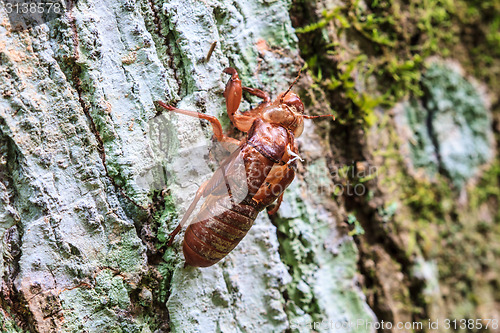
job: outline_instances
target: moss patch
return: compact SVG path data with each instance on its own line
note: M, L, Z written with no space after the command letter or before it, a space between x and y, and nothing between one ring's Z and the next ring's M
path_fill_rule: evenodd
M312 101L322 98L323 92L327 92L329 108L336 111L340 123L361 122L371 126L376 120L373 111L378 105L389 107L402 98L410 95L419 96L423 94L420 84L421 74L425 66L424 59L432 55L448 56L452 54L463 63L467 71L482 81L487 83L499 96L500 44L500 5L494 1L446 1L438 0L416 1L400 1L386 0L372 1L367 4L359 0L351 0L327 6L319 16L307 0L297 0L292 8L298 27L299 43L302 55L306 59L308 70L315 82L312 92ZM350 43L354 39L360 43Z
M319 329L319 325L324 319L323 328L326 322L339 325L344 321L348 322L360 319L367 321L373 320L359 291L354 286L353 281L356 277L358 252L354 241L349 237L341 237L337 234L336 225L320 213L307 208L300 198L299 189L292 185L285 193L285 200L292 203L290 212L286 209L281 211L281 217L273 220L278 229L278 235L280 243L280 255L282 260L287 266L292 280L286 287L287 295L286 311L293 331L306 332ZM332 244L333 239L338 239L338 243ZM354 327L352 332L357 331Z
M125 311L131 304L127 286L122 276L116 275L110 270L106 269L98 273L95 278L93 286L84 287L80 287L62 292L60 296L62 301L65 321L65 330L74 332L79 331L104 332L140 332L149 331L147 324L143 323L141 318L137 318L133 319L125 314Z

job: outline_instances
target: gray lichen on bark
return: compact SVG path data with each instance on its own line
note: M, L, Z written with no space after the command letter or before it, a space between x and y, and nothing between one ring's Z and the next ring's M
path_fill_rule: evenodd
M485 104L486 96L481 96L477 88L464 78L459 65L441 64L435 61L429 67L422 80L425 95L418 100L414 99L405 105L404 122L409 128L411 135L409 142L410 155L415 167L424 169L433 177L437 172L441 172L452 180L455 186L460 189L472 178L478 174L479 167L491 161L494 156L494 140L492 130L492 117Z

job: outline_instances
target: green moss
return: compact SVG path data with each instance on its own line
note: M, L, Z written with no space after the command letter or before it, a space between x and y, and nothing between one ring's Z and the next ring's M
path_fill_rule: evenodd
M480 272L489 271L492 277L500 273L500 268L494 257L500 250L495 240L500 236L498 202L500 183L498 158L482 173L477 183L465 187L469 203L458 203L458 193L453 187L449 178L439 173L435 173L434 178L414 176L406 172L407 164L397 149L389 149L377 155L385 157L386 165L380 169L392 171L388 172L380 170L381 183L392 198L398 198L400 209L391 209L391 204L377 210L382 219L390 216L398 233L404 240L405 260L414 264L414 258L422 258L436 267L440 290L446 301L436 300L437 294L421 296L413 301L430 310L439 302L443 315L449 316L458 312L463 317L482 317L481 308L490 302L498 301L498 295L485 297L484 293L491 293L491 282L484 281ZM432 277L423 278L424 285L422 292L429 290L435 282ZM398 142L394 128L388 127L383 130L388 132L393 142ZM468 106L469 102L463 103L454 101L454 106L462 104L459 108ZM448 92L455 93L456 89L448 87Z
M421 75L424 68L423 60L432 55L439 55L446 57L453 51L473 74L484 82L491 82L492 89L499 93L498 74L500 70L499 44L500 6L496 1L456 1L434 0L419 1L415 0L407 2L388 0L373 1L368 4L358 0L345 1L332 9L321 13L320 17L306 10L308 1L295 1L294 9L299 17L303 17L303 24L296 30L299 35L301 49L316 87L328 93L330 107L336 112L339 123L361 122L370 127L376 120L373 111L378 106L391 107L402 98L406 96L421 96L423 92L420 85ZM465 30L467 26L474 26L473 39L478 39L482 42L464 46L468 50L472 50L471 58L462 48L464 44L462 36L471 32ZM342 40L343 35L349 38L355 37L360 40L358 50ZM371 81L372 77L376 79L376 86ZM332 30L336 36L331 35Z
M177 216L178 218L177 209L173 197L169 195L163 198L164 202L163 211L157 212L155 218L157 219L158 227L158 231L156 237L158 241L158 248L165 246L168 240L168 236L172 230L170 230L173 224L172 222L177 222Z
M5 333L20 333L25 332L24 330L17 326L15 322L13 317L8 314L3 308L0 314L0 325L2 328L2 332Z
M441 293L445 289L446 305L442 310L449 316L459 314L463 317L481 317L480 308L492 300L499 301L498 295L485 297L478 293L479 289L491 296L490 282L484 280L479 271L487 271L494 276L500 273L500 268L495 257L500 251L500 247L495 240L500 236L500 215L498 211L499 204L500 172L499 163L496 159L481 176L477 184L467 187L467 195L471 200L464 206L457 204L455 191L450 187L450 181L438 173L433 181L415 178L401 172L397 177L391 177L390 182L397 181L397 191L393 195L398 196L406 209L396 211L393 218L398 230L404 230L406 256L410 262L415 257L422 257L436 265ZM431 298L429 293L424 299L424 304L435 304L436 292ZM435 284L431 277L426 277L425 291L433 287L427 283ZM400 158L400 167L404 169L404 162ZM485 208L492 213L491 217L485 212Z
M170 232L172 232L178 222L177 208L173 198L170 194L165 194L161 191L153 191L151 199L156 205L160 205L155 210L153 217L151 228L153 233L154 245L158 250L164 249L163 260L157 267L162 277L158 282L158 286L153 293L160 303L165 303L170 295L170 284L173 272L175 268L181 259L179 255L177 247L167 247Z
M363 235L365 232L361 225L357 219L354 214L349 214L347 219L347 223L353 226L353 231L352 229L349 233L350 236L359 235Z
M299 34L308 33L316 30L319 29L325 28L327 24L335 18L344 18L340 14L341 7L336 7L333 11L329 12L325 11L324 9L321 13L322 17L319 21L315 22L303 27L300 27L296 28L296 33ZM343 20L345 27L349 27L350 26L348 22Z
M392 203L383 208L381 207L379 207L378 212L379 214L382 218L383 222L389 222L394 216L397 212L398 206L399 206L397 202L392 202Z
M92 287L84 286L69 290L63 291L60 295L64 312L64 329L71 332L91 331L92 332L142 332L149 329L140 317L133 319L123 314L127 312L121 311L126 309L131 305L128 293L128 288L122 276L116 274L112 271L107 269L98 273L95 277Z
M123 282L123 278L119 276L113 276L112 272L108 271L104 271L104 273L100 274L96 277L96 281L95 292L99 294L107 295L109 300L110 307L116 306L121 309L126 309L130 304L130 299L128 295L127 288Z
M285 191L285 200L293 203L293 214L297 217L283 218L278 218L274 220L279 232L280 250L281 259L287 266L293 280L286 287L288 299L286 309L292 327L301 332L314 328L314 322L319 323L324 319L341 317L354 321L361 318L367 320L371 318L358 291L353 288L351 283L357 271L357 260L358 252L355 244L351 238L346 238L332 249L332 245L328 244L331 232L329 222L313 212L308 210L299 198L298 189L292 189ZM353 224L357 222L354 217Z
M477 186L472 189L468 190L470 206L475 210L479 209L482 204L487 203L490 199L497 200L500 198L500 161L498 156L489 167L488 169L483 172L481 176ZM500 222L500 211L499 209L496 215L496 220Z
M142 256L144 255L143 249L143 245L137 235L133 226L126 225L122 225L122 230L115 232L119 232L119 236L112 236L118 238L115 240L110 240L110 244L105 257L104 260L107 266L112 267L122 272L127 272L134 273L141 269L144 260Z

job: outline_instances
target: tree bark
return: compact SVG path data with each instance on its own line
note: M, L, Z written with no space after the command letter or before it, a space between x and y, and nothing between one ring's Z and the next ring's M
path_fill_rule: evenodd
M304 63L289 12L291 1L240 1L80 0L69 4L66 13L41 24L16 28L4 8L0 8L0 216L2 291L0 307L2 331L69 332L306 332L313 331L376 332L374 326L365 325L385 319L411 322L415 317L410 308L437 277L434 273L411 280L412 266L429 264L422 255L401 258L408 241L385 223L395 215L385 210L392 202L380 179L367 178L366 189L381 196L373 202L350 200L337 193L341 171L370 166L348 159L356 153L346 153L336 165L333 160L352 146L376 166L382 168L373 153L381 147L376 126L353 134L343 144L333 137L343 130L322 120L319 127L309 120L299 141L301 162L296 179L285 193L283 203L275 217L262 212L244 240L221 262L208 268L184 267L180 235L171 247L167 247L167 236L181 219L201 183L212 175L218 150L212 147L211 128L198 119L164 113L154 102L160 100L180 108L206 113L220 118L226 130L237 137L226 116L222 92L228 78L223 69L230 66L237 69L244 85L269 91L273 97L288 88ZM306 73L296 85L314 103L311 77ZM256 106L259 101L246 95L240 110ZM439 295L422 306L426 309L436 309L442 300ZM405 166L399 165L387 169L401 171ZM206 56L214 42L216 46L210 57ZM399 200L404 217L405 203ZM323 101L313 107L321 109Z
M277 230L265 213L261 214L247 237L223 262L206 269L184 268L178 241L160 257L165 248L157 249L157 238L173 228L203 179L210 170L195 148L206 145L210 134L198 120L166 115L160 127L168 141L155 152L154 121L157 110L152 101L163 100L185 108L220 116L224 112L222 92L227 77L221 72L227 65L237 68L245 85L263 88L274 95L288 86L299 69L297 43L287 10L290 4L283 1L267 3L247 1L237 3L185 1L156 2L106 1L78 1L75 7L57 20L15 32L4 10L0 29L2 86L1 114L2 160L3 310L3 325L10 330L59 331L222 331L282 331L313 318L374 318L355 282L357 252L352 239L337 231L340 215L336 210L322 206L320 196L307 198L305 182L299 179L287 193L278 220L291 228L280 232L294 235L288 255L298 260L296 267L287 267L280 258ZM320 168L325 162L320 141L311 125L307 125L304 149L313 163ZM152 211L153 219L142 209L151 204L151 193L166 189L155 197L171 204ZM156 178L159 165L166 169L167 179ZM205 59L213 41L218 43L209 61ZM287 286L299 289L289 300Z

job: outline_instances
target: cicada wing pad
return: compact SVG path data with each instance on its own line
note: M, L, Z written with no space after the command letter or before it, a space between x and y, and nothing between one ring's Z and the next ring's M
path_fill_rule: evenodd
M144 161L143 167L136 179L137 185L146 191L161 190L167 187L182 189L194 183L200 184L212 174L214 168L211 167L209 146L206 139L202 135L198 137L193 137L188 143L186 133L180 133L172 119L172 114L161 114L148 121L147 131L148 151L143 154L151 158ZM177 199L176 195L185 196L185 194L178 194L173 192L183 192L172 190L175 201L182 201ZM203 133L200 126L199 134Z
M228 147L216 141L211 142L202 136L194 139L187 143L186 136L181 133L172 121L172 114L167 113L158 115L149 121L147 134L150 151L153 161L147 169L143 170L136 179L136 183L145 190L161 190L167 186L172 189L171 194L175 202L185 202L185 207L177 207L180 213L187 211L191 203L189 200L185 200L185 191L178 191L192 184L202 184L203 190L198 206L202 204L201 209L190 212L191 216L182 223L186 225L202 221L220 213L219 210L208 209L205 207L226 207L221 204L214 206L216 202L228 202L233 205L242 202L248 194L247 178L243 159L240 153L242 148L238 147L231 153L227 152ZM200 122L200 133L202 133L201 126Z
M204 221L221 214L244 201L248 194L247 177L244 160L242 156L240 147L239 147L225 159L214 173L212 177L205 185L202 196L204 199L198 214L194 217L186 224L191 224Z

